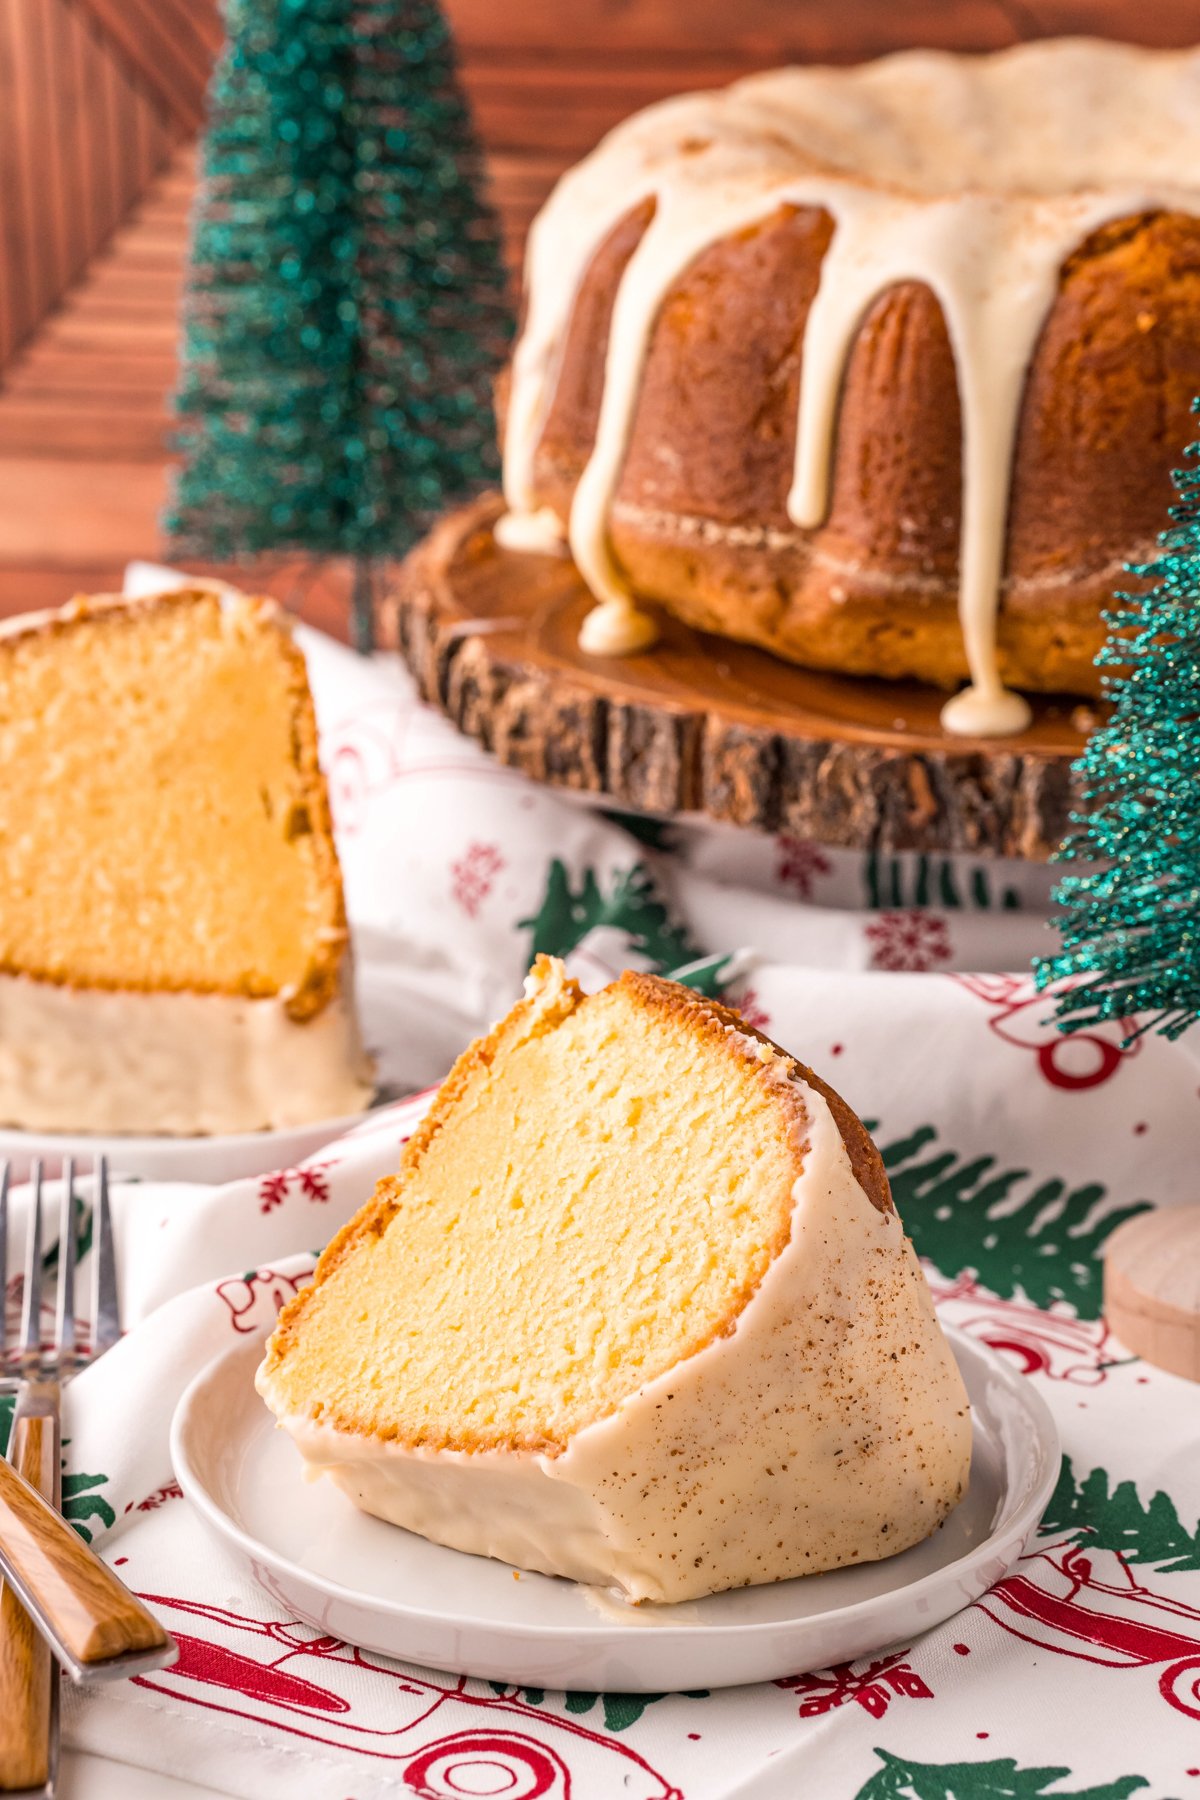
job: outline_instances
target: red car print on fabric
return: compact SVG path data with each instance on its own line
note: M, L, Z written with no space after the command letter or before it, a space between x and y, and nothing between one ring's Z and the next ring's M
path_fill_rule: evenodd
M263 1621L197 1601L147 1593L142 1595L177 1639L180 1659L173 1667L136 1678L139 1684L186 1704L254 1721L259 1727L397 1764L407 1792L424 1800L466 1800L486 1793L512 1800L572 1800L573 1780L587 1783L588 1792L617 1792L626 1800L684 1800L684 1796L629 1745L521 1700L516 1693L491 1694L464 1678L416 1675L298 1620ZM520 1729L536 1724L536 1738Z
M273 1324L282 1307L311 1277L311 1268L293 1275L283 1274L270 1269L255 1270L242 1277L227 1278L218 1284L215 1291L230 1311L234 1332L244 1335L267 1331Z
M355 836L363 829L371 799L400 778L408 714L391 705L375 705L363 716L344 721L322 733L322 757L336 832L340 836Z
M1138 1581L1121 1553L1072 1542L1051 1545L1021 1559L1015 1571L974 1604L1010 1634L1052 1652L1112 1668L1160 1668L1159 1691L1174 1709L1200 1721L1200 1610L1156 1592Z
M1000 1353L1023 1373L1085 1386L1098 1386L1106 1380L1109 1370L1125 1359L1110 1356L1110 1336L1104 1320L1081 1320L1065 1305L1044 1309L1023 1301L1002 1299L990 1293L968 1272L948 1282L928 1263L923 1264L932 1296L940 1311L944 1308L946 1321Z
M989 1029L1001 1040L1034 1055L1042 1078L1061 1091L1086 1091L1106 1083L1118 1070L1124 1061L1140 1052L1141 1039L1124 1048L1123 1041L1136 1028L1137 1020L1125 1019L1089 1030L1063 1035L1053 1023L1053 1003L1049 994L1037 991L1031 976L1012 974L952 974L948 977L990 1008Z

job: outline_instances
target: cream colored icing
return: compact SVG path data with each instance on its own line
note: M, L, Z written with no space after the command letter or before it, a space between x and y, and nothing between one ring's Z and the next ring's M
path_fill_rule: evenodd
M579 634L579 646L589 654L617 656L627 655L652 646L658 639L658 628L653 618L629 600L613 597L592 608L583 621Z
M573 501L568 536L575 561L607 616L602 645L646 632L612 549L607 531L654 321L668 289L702 250L787 204L824 207L835 223L804 337L790 518L808 530L826 518L837 410L846 361L865 314L880 293L905 279L926 283L941 303L957 367L963 422L964 481L959 610L971 686L942 713L948 731L999 736L1020 730L1030 717L1025 701L1002 688L995 653L1011 466L1025 377L1065 260L1098 226L1155 208L1200 209L1200 51L1154 52L1083 39L1041 41L982 58L916 50L851 69L789 69L744 80L723 91L669 100L629 119L559 183L532 228L526 256L526 325L515 354L505 445L505 493L512 513L533 506L533 465L575 291L600 242L633 207L652 197L655 213L625 270L614 305L597 439Z
M0 1124L41 1132L168 1134L231 1134L346 1117L366 1109L373 1093L373 1078L350 999L342 993L308 1021L293 1021L280 999L249 999L220 994L120 991L61 985L0 973Z
M734 1586L771 1581L892 1554L928 1536L966 1489L971 1443L968 1401L955 1362L937 1323L926 1283L897 1216L878 1212L855 1178L839 1131L823 1098L799 1082L808 1114L803 1170L795 1185L790 1238L728 1334L636 1391L610 1415L576 1432L562 1452L411 1450L287 1413L262 1365L257 1383L313 1473L328 1474L357 1506L445 1545L599 1587L614 1587L630 1599L675 1602ZM773 1053L746 1039L755 1056Z
M515 551L562 555L566 553L566 534L557 514L549 507L541 507L529 512L507 512L498 519L493 529L496 541L504 548Z

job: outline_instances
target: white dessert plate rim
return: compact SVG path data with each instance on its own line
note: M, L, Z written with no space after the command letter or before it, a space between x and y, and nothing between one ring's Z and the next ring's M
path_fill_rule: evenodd
M86 1159L106 1155L114 1174L140 1178L196 1182L208 1185L267 1172L295 1161L363 1124L375 1111L400 1097L394 1088L380 1086L364 1108L336 1117L245 1132L219 1134L47 1132L0 1125L0 1160L8 1160L21 1172L37 1159L52 1163L71 1157Z
M1057 1425L1044 1399L1026 1378L978 1340L944 1326L972 1394L976 1430L1002 1431L997 1413L986 1414L977 1395L996 1380L1021 1417L1026 1481L1000 1485L989 1531L964 1552L914 1579L812 1615L805 1610L783 1619L694 1621L694 1609L717 1606L727 1595L681 1605L676 1623L669 1607L654 1607L649 1630L641 1608L624 1621L614 1600L611 1619L602 1611L566 1622L465 1615L387 1596L305 1566L249 1530L214 1486L214 1466L197 1419L207 1399L234 1386L233 1402L262 1353L265 1333L226 1349L194 1377L176 1408L171 1427L171 1459L183 1492L207 1524L264 1585L264 1569L273 1579L268 1591L281 1601L369 1650L463 1674L493 1677L502 1661L510 1679L548 1687L604 1687L605 1652L617 1655L620 1673L606 1684L627 1691L715 1687L780 1677L858 1657L943 1622L977 1598L1010 1570L1033 1536L1057 1479L1061 1455ZM751 1674L723 1662L721 1649L758 1648L769 1657L771 1644L810 1625L826 1627L822 1653L805 1664L791 1647L773 1674L762 1672L760 1655ZM252 1481L255 1448L261 1461L273 1431L264 1407L262 1419L233 1405L221 1411L231 1434L221 1448L222 1457L244 1455L241 1483ZM472 1624L503 1652L438 1656L427 1635L409 1648L404 1631L433 1626L458 1643ZM477 1567L501 1566L400 1533L418 1558L427 1553ZM693 1654L681 1679L663 1670L663 1651L700 1648L704 1668L697 1676ZM536 1661L539 1646L549 1655L569 1644L578 1650L578 1674ZM833 1572L838 1577L856 1577L894 1567L913 1551L885 1561ZM815 1576L737 1594L806 1590L831 1577ZM357 1628L354 1636L335 1627L328 1608L340 1603L353 1612ZM398 1531L357 1513L337 1494L353 1521L347 1530ZM283 1440L295 1463L296 1505L306 1489L295 1447ZM895 1625L896 1603L923 1622ZM826 1653L830 1628L847 1654ZM522 1583L545 1583L549 1578L523 1572ZM553 1590L572 1589L574 1584L551 1581ZM512 1650L525 1647L514 1670Z
M365 1108L329 1119L284 1126L263 1127L250 1131L232 1133L108 1132L45 1132L14 1127L0 1127L0 1143L9 1140L25 1145L44 1145L55 1150L80 1146L90 1147L97 1153L107 1146L178 1145L191 1147L200 1144L238 1144L248 1141L260 1142L267 1139L332 1127L347 1127L362 1120L383 1101L374 1097Z

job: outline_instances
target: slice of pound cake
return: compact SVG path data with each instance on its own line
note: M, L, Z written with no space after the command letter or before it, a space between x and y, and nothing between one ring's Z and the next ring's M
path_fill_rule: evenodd
M880 1158L858 1119L833 1091L729 1010L670 982L635 973L586 998L555 961L539 958L521 1004L458 1061L400 1165L322 1255L314 1282L284 1308L258 1376L258 1388L313 1469L327 1472L358 1506L444 1544L655 1601L673 1601L889 1556L928 1536L966 1491L971 1435L966 1393L894 1207Z
M0 631L0 1124L47 1131L205 1133L245 1131L348 1115L367 1105L372 1085L353 1010L344 905L304 661L279 611L268 601L196 591L143 600L83 599L58 612L15 620Z

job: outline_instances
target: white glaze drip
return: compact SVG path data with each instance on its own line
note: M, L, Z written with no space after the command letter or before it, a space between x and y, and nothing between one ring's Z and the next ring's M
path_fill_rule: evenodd
M585 618L579 632L579 645L588 654L614 656L624 656L652 646L658 640L658 628L654 619L625 596L616 595L593 608Z
M528 318L516 355L505 448L505 491L514 512L533 505L533 465L577 285L604 237L634 207L652 198L655 214L623 274L613 312L597 438L571 507L571 553L602 607L580 640L587 650L639 632L639 615L609 542L608 521L628 442L650 335L666 293L701 251L786 205L824 207L835 226L806 326L790 515L797 526L814 529L826 518L838 402L848 357L866 312L882 293L902 280L925 283L941 304L956 362L963 422L963 498L959 609L971 687L948 703L942 721L953 732L987 735L1017 732L1029 719L1027 704L1000 684L995 643L1012 462L1026 375L1065 260L1098 226L1157 208L1200 209L1200 52L1156 52L1069 38L970 60L915 51L850 70L796 69L750 78L723 92L674 99L628 120L561 181L534 226L527 264Z
M566 532L556 514L551 507L542 507L529 512L506 512L496 522L493 532L496 542L510 551L551 555L566 555Z

